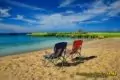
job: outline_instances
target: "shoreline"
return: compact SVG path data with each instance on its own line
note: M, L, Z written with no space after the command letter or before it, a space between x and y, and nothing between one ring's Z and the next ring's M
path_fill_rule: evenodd
M45 51L45 50L49 50L52 49L52 51L54 46L48 48L45 48L46 49L32 50L32 51L23 51L23 52L18 52L17 54L13 53L9 55L5 55L5 56L0 56L0 58L3 58L3 57L18 56L23 54L29 54L29 53L39 52L39 51ZM91 41L99 40L99 39L85 40L84 43L87 43ZM73 43L70 43L67 46L72 46ZM101 40L101 39L100 39Z

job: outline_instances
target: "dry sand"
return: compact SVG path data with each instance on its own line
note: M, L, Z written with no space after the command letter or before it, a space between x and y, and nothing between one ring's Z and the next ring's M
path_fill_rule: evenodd
M31 52L28 54L15 55L13 56L0 57L0 80L120 80L120 38L110 38L106 39L96 40L85 42L84 42L82 50L82 56L87 57L92 56L96 56L98 57L90 60L85 60L84 63L81 63L77 65L73 65L65 67L60 67L56 66L51 63L47 63L49 64L46 66L46 62L48 62L41 56L45 55L46 52L51 53L52 53L52 49L48 49L39 51ZM71 48L71 46L67 47L70 48Z

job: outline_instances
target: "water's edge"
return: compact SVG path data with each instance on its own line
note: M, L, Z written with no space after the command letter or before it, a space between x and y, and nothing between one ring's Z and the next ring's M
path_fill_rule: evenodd
M38 37L22 36L11 36L3 37L4 36L0 37L1 41L0 42L0 57L12 55L22 54L36 51L48 49L52 49L56 43L61 42L68 42L68 45L72 44L75 39L76 41L76 38L71 38L55 37ZM86 42L86 39L82 39L85 40Z

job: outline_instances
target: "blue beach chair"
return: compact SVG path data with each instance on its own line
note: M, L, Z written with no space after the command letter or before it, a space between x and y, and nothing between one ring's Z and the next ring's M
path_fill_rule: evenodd
M50 61L55 64L55 61L61 60L62 62L66 62L65 53L66 55L66 50L67 42L61 42L56 44L55 43L54 49L54 53L48 55L44 55L44 58Z

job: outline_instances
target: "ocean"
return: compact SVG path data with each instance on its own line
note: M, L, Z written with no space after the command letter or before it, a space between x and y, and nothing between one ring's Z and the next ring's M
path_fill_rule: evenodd
M53 48L55 44L55 43L62 42L68 42L68 44L70 44L76 39L72 38L68 38L64 37L66 38L60 37L36 37L25 35L0 35L0 56L4 56L18 54L26 52L34 51L48 48Z

